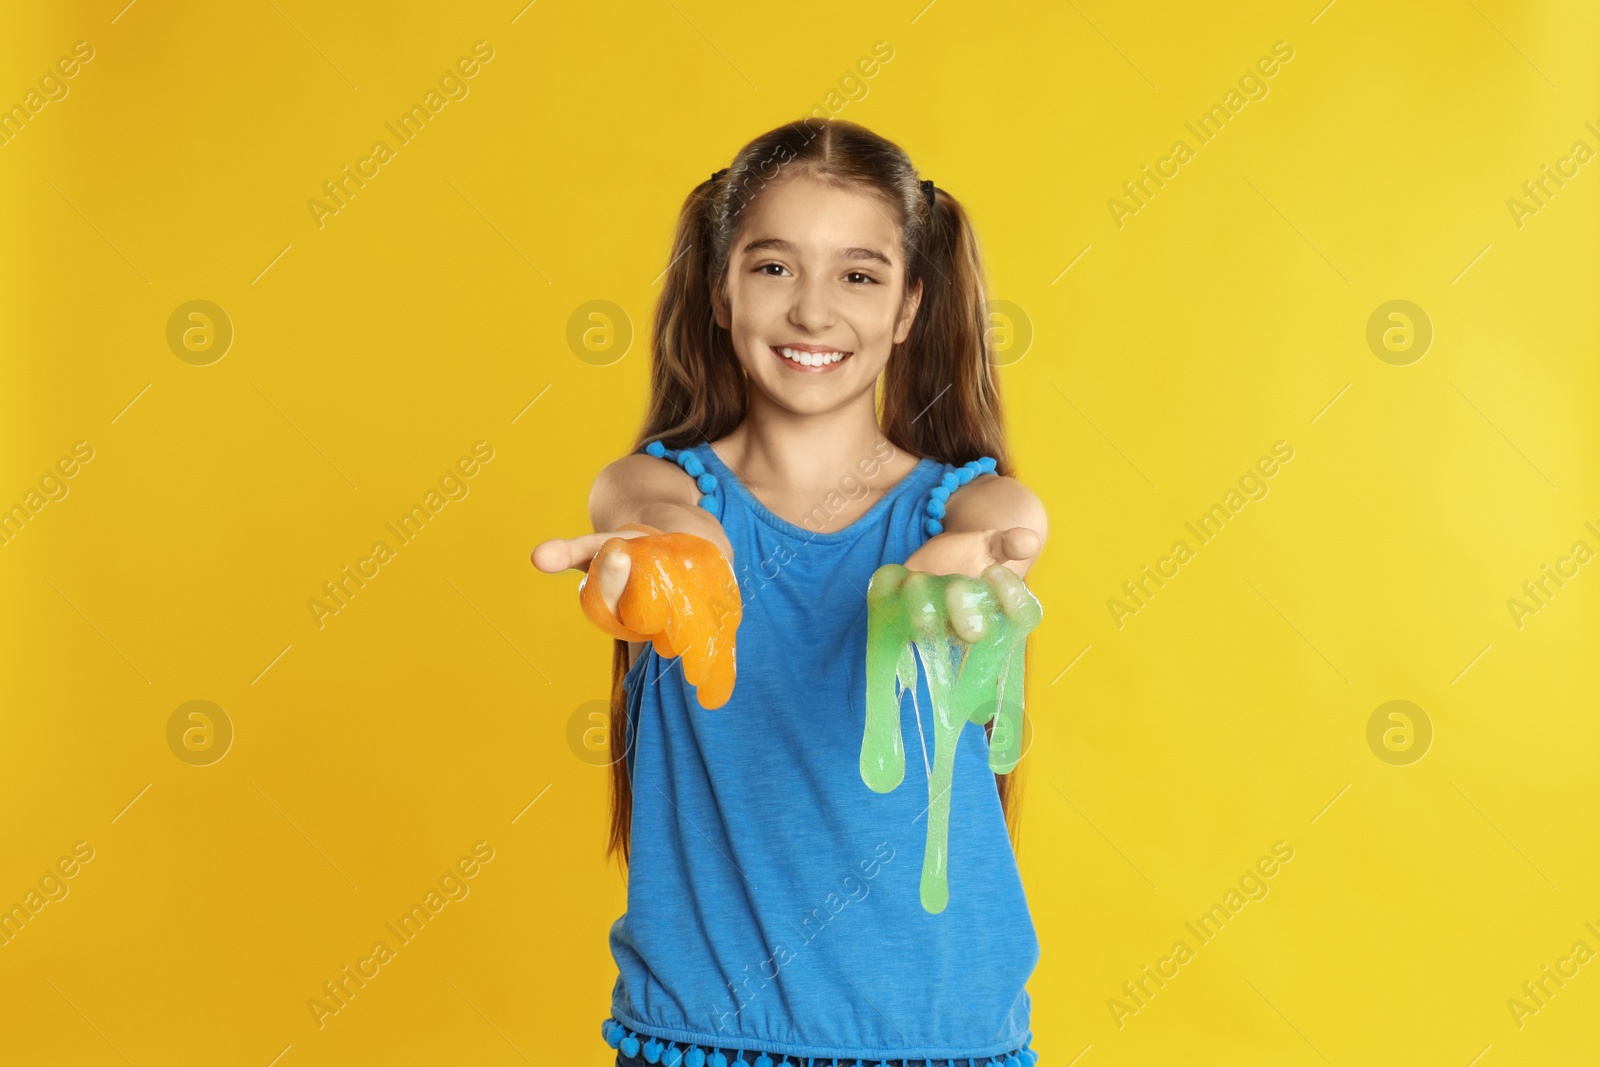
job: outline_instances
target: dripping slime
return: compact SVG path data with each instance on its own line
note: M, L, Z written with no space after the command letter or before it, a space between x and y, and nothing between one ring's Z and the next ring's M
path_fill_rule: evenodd
M994 722L989 744L989 767L996 773L1009 773L1021 758L1024 640L1043 618L1040 604L1016 573L1003 565L990 566L977 580L960 574L939 576L912 571L899 564L886 564L874 572L868 588L867 697L860 768L863 781L876 792L889 793L903 781L905 761L901 727L901 690L915 689L920 658L933 706L934 757L930 773L927 837L919 897L926 912L941 913L948 903L948 824L956 747L965 724Z
M590 621L611 637L630 642L650 641L663 658L682 655L684 678L696 686L697 699L705 709L719 708L730 698L736 680L735 635L742 616L742 599L731 565L712 541L689 533L667 533L645 524L625 524L619 529L641 531L645 537L607 539L595 555L579 587L580 604ZM630 571L613 617L599 590L598 568L613 551L630 557Z

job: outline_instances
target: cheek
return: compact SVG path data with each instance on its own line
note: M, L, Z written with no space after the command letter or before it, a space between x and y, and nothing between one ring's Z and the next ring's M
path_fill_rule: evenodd
M749 334L767 327L774 319L782 314L780 295L776 286L761 284L761 279L740 277L730 280L727 290L732 329L735 334Z
M739 343L761 343L774 330L783 331L784 306L772 288L756 285L743 287L730 293L731 332Z
M862 306L851 315L852 324L861 339L874 348L886 349L894 344L898 324L900 305L899 299L886 289L870 301L863 301Z

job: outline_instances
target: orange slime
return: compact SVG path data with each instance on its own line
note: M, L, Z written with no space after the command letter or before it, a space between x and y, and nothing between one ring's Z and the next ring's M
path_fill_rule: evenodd
M687 533L668 533L644 524L625 524L619 529L641 531L645 536L633 538L612 537L600 547L579 587L580 605L590 620L607 635L630 642L651 641L658 654L665 658L682 655L684 677L697 687L697 696L703 708L716 709L728 701L735 683L735 634L743 615L739 587L729 562L711 540ZM602 560L615 551L627 555L632 569L619 599L616 617L607 609L595 578Z

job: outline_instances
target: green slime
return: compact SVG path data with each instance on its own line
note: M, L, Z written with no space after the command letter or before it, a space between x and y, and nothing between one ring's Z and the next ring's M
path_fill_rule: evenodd
M957 742L966 723L995 721L990 737L989 766L996 773L1009 773L1019 761L1022 736L1024 640L1043 618L1040 604L1015 572L1001 564L986 569L980 579L911 571L899 564L886 564L874 572L867 591L868 613L866 718L860 761L862 780L877 793L889 793L903 781L905 760L901 728L901 689L915 689L920 656L933 705L935 752L930 774L927 838L920 890L921 905L930 913L942 913L948 902L947 855L950 794Z

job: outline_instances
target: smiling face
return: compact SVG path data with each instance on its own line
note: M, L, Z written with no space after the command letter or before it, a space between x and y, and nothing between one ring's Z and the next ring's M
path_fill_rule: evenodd
M872 392L894 346L907 337L921 296L920 282L907 293L905 257L890 208L878 198L832 186L801 173L765 188L751 205L730 251L724 293L713 300L716 323L729 331L735 352L753 386L781 407L803 414L832 410Z

